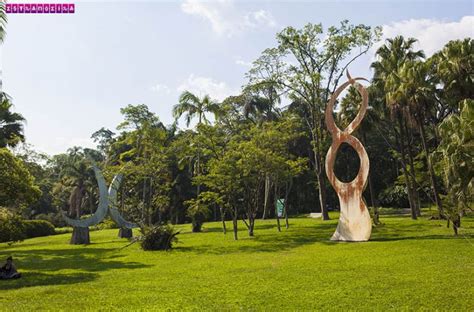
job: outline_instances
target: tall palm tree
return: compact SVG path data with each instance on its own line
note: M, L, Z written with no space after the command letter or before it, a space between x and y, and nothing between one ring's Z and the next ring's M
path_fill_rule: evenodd
M192 93L188 91L184 91L179 98L179 103L173 107L173 115L176 121L185 114L186 124L189 127L192 119L197 116L198 118L197 128L199 132L199 127L203 122L207 124L209 122L206 117L206 113L214 113L214 115L218 114L219 108L217 103L211 99L209 95L206 95L201 98ZM196 175L199 176L200 174L200 150L199 145L197 148ZM200 192L200 183L198 183L197 188L197 196Z
M387 39L387 42L377 50L376 54L378 58L371 66L374 70L374 76L373 81L374 85L385 93L385 101L386 105L389 109L391 116L397 123L399 128L396 133L400 154L400 158L407 186L410 205L413 219L417 219L417 215L419 211L416 200L417 196L413 171L414 167L412 162L411 147L407 146L408 134L406 123L409 115L408 109L406 103L399 100L397 94L400 80L397 74L405 62L417 60L424 57L423 51L414 51L414 45L417 40L412 38L406 39L402 36L398 36L392 39ZM408 170L409 162L412 170L411 174Z
M431 58L434 62L437 75L443 87L443 100L447 101L451 110L456 110L460 101L474 98L474 88L472 88L474 77L473 73L474 67L474 39L470 38L462 40L454 40L447 43L442 50L437 53ZM443 118L452 111L448 111L440 117Z
M24 141L23 126L25 119L21 114L12 112L11 110L13 106L8 96L4 93L0 93L0 148L9 146L10 147L14 147L19 143Z
M436 177L430 157L430 153L427 146L427 136L425 128L425 123L430 115L433 114L436 89L436 81L431 72L430 64L419 61L408 61L399 70L398 74L400 81L397 96L400 101L406 101L410 112L411 122L418 130L421 137L423 149L424 150L429 171L432 189L436 205L438 209L439 217L443 217L443 210L436 181Z
M209 95L206 95L201 98L192 93L188 91L184 91L179 98L179 103L173 107L173 116L177 121L181 116L185 115L186 125L189 127L192 119L197 116L198 118L198 125L209 122L206 117L206 113L212 113L216 114L218 111L218 104L211 99Z

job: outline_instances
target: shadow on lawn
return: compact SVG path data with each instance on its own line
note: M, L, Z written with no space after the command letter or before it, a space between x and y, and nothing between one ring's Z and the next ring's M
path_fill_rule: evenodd
M13 280L0 280L0 290L4 290L17 289L27 287L43 286L54 285L66 285L79 283L91 281L98 277L98 274L94 273L82 273L60 274L49 274L34 272L22 272L22 278ZM2 293L0 291L0 300L9 298L2 298Z
M185 246L181 247L179 246L174 250L179 251L223 255L221 254L240 253L275 252L280 251L287 251L297 247L318 242L322 242L332 244L329 240L335 228L334 223L320 224L316 226L299 226L290 224L288 231L283 224L282 229L282 233L278 232L276 226L271 224L257 225L255 231L255 237L248 237L245 231L239 231L239 241L234 244L227 244L224 246L217 246L208 244L189 247ZM264 234L259 234L259 230L274 228L274 233L265 232ZM233 236L232 230L228 230L227 236ZM191 234L195 236L200 234Z
M149 267L151 266L136 262L126 262L114 260L122 256L111 253L111 249L97 248L82 248L80 249L44 249L0 251L0 260L12 255L15 260L16 265L23 276L19 280L7 281L0 280L0 290L35 286L52 285L71 284L91 281L95 279L99 276L99 272L124 269L128 270ZM58 273L52 273L61 270L77 270L83 272L66 274Z

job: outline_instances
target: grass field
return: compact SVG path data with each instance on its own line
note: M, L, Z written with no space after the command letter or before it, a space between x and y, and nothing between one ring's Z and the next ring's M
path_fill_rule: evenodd
M91 246L72 246L67 243L71 234L32 239L10 246L0 243L0 259L13 255L23 276L20 280L0 281L0 310L18 311L27 310L217 310L315 310L441 310L474 311L474 218L464 218L460 236L454 237L444 222L421 219L415 222L404 216L383 216L384 225L373 229L372 241L364 243L335 243L328 240L335 228L337 220L326 221L304 218L290 219L290 229L277 233L274 220L258 221L256 229L256 238L249 238L241 224L240 241L234 241L231 233L223 236L219 223L206 223L203 233L190 233L190 225L181 226L180 243L171 252L143 252L137 244L121 249L128 241L116 238L117 230L91 231Z

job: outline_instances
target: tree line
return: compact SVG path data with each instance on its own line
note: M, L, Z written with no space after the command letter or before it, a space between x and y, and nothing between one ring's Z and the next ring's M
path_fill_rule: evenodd
M37 153L26 144L23 132L24 118L13 110L11 97L2 92L0 106L0 205L29 218L43 218L61 226L60 209L77 218L94 211L99 198L91 163L99 164L109 182L120 171L125 177L118 195L119 207L128 218L145 225L191 222L193 231L198 232L206 220L222 221L223 231L227 232L225 220L232 220L233 234L237 240L237 226L242 219L250 236L254 235L255 220L275 217L279 231L282 223L288 228L288 216L320 211L324 220L329 220L329 211L338 209L337 196L329 185L324 168L325 156L332 141L324 123L324 113L327 102L354 62L369 51L381 39L381 28L344 22L326 29L320 24L308 24L300 29L288 27L277 34L275 45L263 51L246 75L246 83L239 93L217 103L210 94L200 97L188 91L182 93L173 108L174 124L164 125L146 104L124 106L120 111L124 120L113 130L102 128L91 134L97 148L74 147L61 154L50 156ZM377 51L372 65L373 75L368 83L369 107L366 117L355 134L367 149L371 167L365 197L376 225L380 223L378 207L410 208L412 220L421 217L421 206L435 206L434 218L446 219L457 233L463 214L472 210L474 167L474 122L473 77L474 51L472 38L451 41L429 58L415 48L416 39L398 36L385 40ZM337 155L335 173L341 181L352 181L359 169L359 159L353 148L343 143ZM353 87L338 102L334 118L342 129L357 115L361 99ZM282 200L284 209L277 212L277 200Z

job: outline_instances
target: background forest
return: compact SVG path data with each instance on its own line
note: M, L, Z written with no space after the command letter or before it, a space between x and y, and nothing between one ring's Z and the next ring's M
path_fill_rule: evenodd
M103 170L109 182L120 171L125 177L119 192L119 208L127 218L144 225L192 223L192 231L200 231L204 221L233 220L235 239L238 219L244 221L252 237L256 219L321 212L324 220L329 218L328 211L338 210L338 199L327 180L323 162L332 140L324 123L325 107L335 88L346 80L346 72L354 61L367 52L381 37L381 29L342 21L338 26L326 28L319 24L308 24L299 30L289 26L277 34L274 46L263 51L246 75L248 83L236 94L218 103L211 95L200 96L185 90L174 104L173 112L176 122L165 126L146 104L127 104L120 110L124 120L114 129L101 128L90 135L98 145L95 149L76 147L57 155L45 155L32 150L23 134L25 119L13 109L14 95L2 93L0 101L0 202L4 223L11 218L47 220L57 227L65 226L61 211L77 218L93 213L98 202L97 185L91 165L96 164ZM447 42L443 49L428 58L413 46L417 39L399 36L385 41L377 51L372 67L373 75L365 85L369 92L369 110L361 126L355 134L364 145L370 158L370 175L365 197L376 225L382 222L377 208L409 209L412 220L421 217L421 207L430 207L433 218L448 219L456 233L464 213L472 211L474 167L474 43L472 38ZM359 157L349 145L342 145L337 156L335 171L340 180L348 182L354 178L359 168ZM346 127L357 114L361 99L354 87L340 98L334 115L340 128ZM276 214L276 199L285 199L285 210L282 215Z

